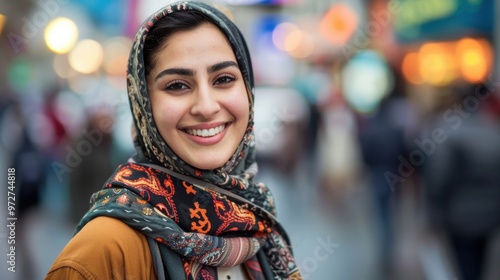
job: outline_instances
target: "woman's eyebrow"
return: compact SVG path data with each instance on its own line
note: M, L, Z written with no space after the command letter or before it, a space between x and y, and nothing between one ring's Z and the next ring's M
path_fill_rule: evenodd
M162 77L166 75L177 75L190 76L194 76L194 71L190 69L184 68L170 68L162 71L156 76L155 81L155 82ZM237 63L233 61L224 61L215 64L208 67L208 71L209 73L213 73L229 67L238 67Z
M232 61L225 61L214 64L208 67L208 71L209 73L213 73L228 67L238 67L238 65L236 62Z
M166 75L177 75L192 76L194 75L194 71L189 69L183 68L170 68L162 71L156 76L155 81L155 82L162 77Z

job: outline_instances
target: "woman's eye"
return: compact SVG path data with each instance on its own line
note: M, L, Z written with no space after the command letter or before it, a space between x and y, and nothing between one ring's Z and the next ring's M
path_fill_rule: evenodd
M227 75L223 75L223 76L218 77L214 83L214 85L225 84L231 83L232 82L236 80L236 78L232 76Z
M166 90L178 91L181 90L188 89L188 86L185 84L181 82L177 82L175 81L170 83L166 86Z

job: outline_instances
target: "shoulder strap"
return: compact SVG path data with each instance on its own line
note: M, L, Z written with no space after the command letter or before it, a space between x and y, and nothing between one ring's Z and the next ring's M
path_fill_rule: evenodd
M266 256L265 257L265 253L262 249L257 252L257 259L261 266L262 272L264 276L265 279L269 279L270 280L274 279L273 273L272 273L269 262Z

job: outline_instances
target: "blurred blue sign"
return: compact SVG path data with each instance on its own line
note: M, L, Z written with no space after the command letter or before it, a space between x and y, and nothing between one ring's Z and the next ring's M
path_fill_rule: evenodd
M115 0L109 0L105 1L97 0L76 0L75 2L79 4L89 14L93 21L96 26L105 32L110 35L117 35L122 34L125 28L125 24L127 17L131 16L128 10L129 1Z
M392 0L390 4L393 9L395 19L394 24L397 39L402 42L413 42L435 40L453 40L467 36L476 36L491 37L493 33L494 17L494 0Z

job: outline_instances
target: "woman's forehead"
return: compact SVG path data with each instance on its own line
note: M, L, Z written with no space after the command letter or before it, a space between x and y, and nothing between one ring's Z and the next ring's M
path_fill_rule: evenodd
M229 42L223 33L213 24L205 24L192 30L180 31L173 34L167 39L154 55L156 61L156 65L160 68L167 66L195 68L205 65L208 66L224 61L232 61L237 62L235 54Z

